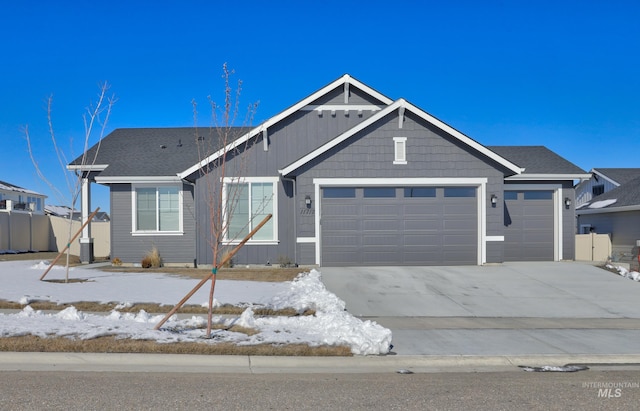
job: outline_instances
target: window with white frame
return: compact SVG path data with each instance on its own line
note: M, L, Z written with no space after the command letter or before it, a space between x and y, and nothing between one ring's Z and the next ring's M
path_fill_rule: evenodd
M224 240L230 242L239 242L251 232L267 215L272 214L272 218L253 235L249 242L277 242L277 221L275 213L277 209L277 178L247 178L239 179L225 178L223 191L225 196L223 200L225 205L225 230Z
M135 186L133 189L133 232L138 234L151 233L181 233L182 229L182 200L180 186L167 185L165 186Z
M406 145L407 137L393 137L394 147L394 154L395 152L393 164L407 164L406 157Z

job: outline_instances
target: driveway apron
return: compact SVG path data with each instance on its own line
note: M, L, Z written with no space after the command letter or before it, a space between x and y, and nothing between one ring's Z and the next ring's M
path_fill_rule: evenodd
M326 267L321 269L323 281L328 289L345 301L347 311L360 318L373 320L392 330L394 335L394 352L398 354L445 355L582 354L636 354L640 351L633 342L640 338L640 284L591 265L571 262L553 262L535 263L519 262L496 265L444 267Z

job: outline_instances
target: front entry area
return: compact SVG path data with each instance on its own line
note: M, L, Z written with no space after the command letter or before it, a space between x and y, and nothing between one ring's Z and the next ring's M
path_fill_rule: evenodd
M336 266L455 265L478 265L478 186L455 186L445 187L431 186L391 187L387 186L353 187L321 187L321 265L326 266Z

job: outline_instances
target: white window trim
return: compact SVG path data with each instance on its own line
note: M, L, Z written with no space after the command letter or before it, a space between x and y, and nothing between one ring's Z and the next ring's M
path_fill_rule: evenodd
M183 227L183 188L181 184L131 184L131 191L132 228L131 232L132 236L176 236L184 234ZM173 187L178 188L179 210L179 227L177 231L140 230L136 230L137 224L137 195L136 190L139 188L158 188L161 187ZM158 206L158 198L156 195L156 211Z
M407 137L393 137L394 151L394 158L393 165L407 165L406 152L406 145Z
M279 244L278 224L278 189L279 177L224 177L222 180L223 184L222 191L222 204L225 205L225 209L223 213L223 226L228 227L228 213L226 212L227 196L227 184L258 183L272 183L273 203L273 211L271 220L273 221L273 231L274 237L270 240L255 240L251 239L247 241L246 245L275 245ZM227 233L225 232L221 243L224 245L234 245L238 244L243 240L242 238L230 240L226 238ZM258 220L256 224L260 223Z

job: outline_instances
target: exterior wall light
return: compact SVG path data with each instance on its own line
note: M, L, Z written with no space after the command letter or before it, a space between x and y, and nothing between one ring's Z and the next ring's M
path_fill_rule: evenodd
M498 198L497 195L493 194L492 193L490 200L492 205L495 206L497 205Z
M571 206L572 202L570 198L566 197L564 200L564 204L568 209Z
M306 195L305 198L305 203L307 207L310 207L311 205L311 199L309 195Z

